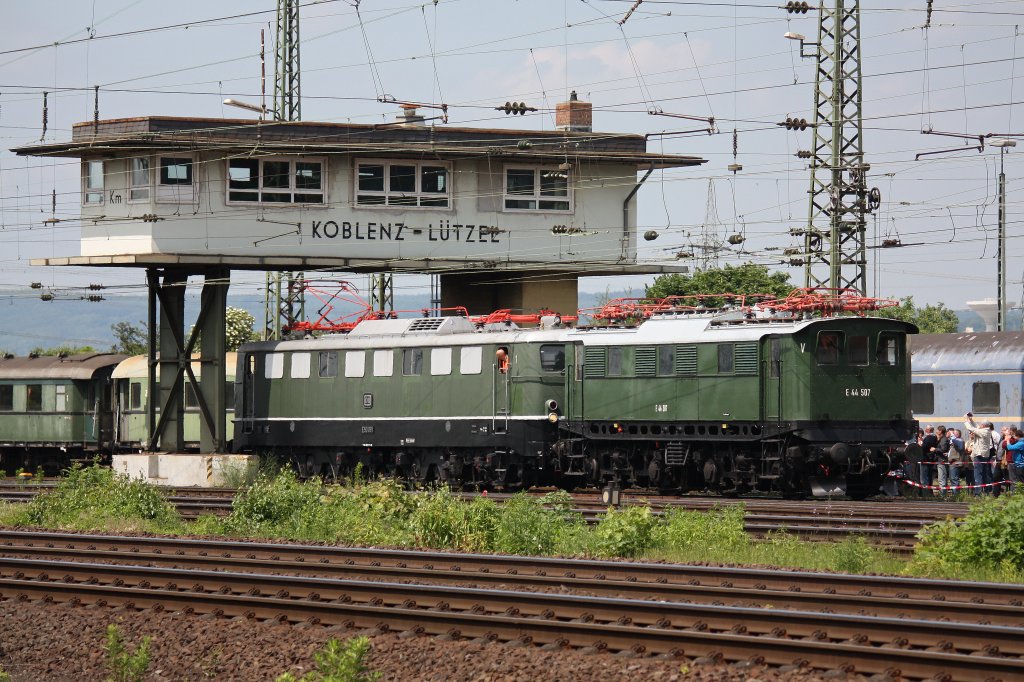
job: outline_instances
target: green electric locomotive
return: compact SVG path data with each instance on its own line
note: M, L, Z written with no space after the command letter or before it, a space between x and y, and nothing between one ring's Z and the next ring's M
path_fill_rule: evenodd
M457 486L518 488L537 484L570 487L621 485L680 492L709 488L723 492L774 491L787 495L874 494L916 429L908 402L910 375L906 338L914 325L881 318L821 315L822 310L778 302L714 310L698 306L660 305L639 315L606 316L589 326L571 327L555 316L541 318L536 328L518 328L514 323L453 316L361 321L350 333L313 339L249 344L240 349L237 368L235 446L238 451L272 452L291 460L303 474L345 475L360 463L369 474L397 475L417 483L444 482Z

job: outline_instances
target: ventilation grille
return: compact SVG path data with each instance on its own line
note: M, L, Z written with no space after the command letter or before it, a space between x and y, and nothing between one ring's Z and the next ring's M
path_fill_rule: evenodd
M445 318L437 317L432 318L418 318L410 322L408 329L409 332L416 332L435 331L439 329L445 320Z
M607 357L606 348L602 347L587 347L585 350L584 363L584 378L599 378L605 376L607 367Z
M736 375L753 375L757 374L758 366L758 354L756 342L735 343L734 369Z
M657 367L657 357L656 348L649 346L637 347L635 351L635 372L636 376L655 376Z
M696 346L677 346L675 350L674 370L676 375L683 376L696 376L697 372L697 350Z

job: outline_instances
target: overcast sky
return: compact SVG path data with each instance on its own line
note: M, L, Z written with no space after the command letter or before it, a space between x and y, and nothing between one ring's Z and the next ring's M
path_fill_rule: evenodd
M305 3L301 13L303 120L365 123L393 120L397 107L376 101L381 96L449 105L449 125L553 129L553 107L574 89L594 106L594 130L646 134L699 128L701 123L646 112L715 117L718 133L650 138L649 151L698 155L710 160L705 166L655 172L639 194L639 232L657 230L659 239L641 243L641 260L677 263L674 254L743 234L743 245L716 252L718 265L751 261L782 269L783 249L799 245L788 230L807 225L809 170L794 152L810 146L811 131L791 132L775 124L789 116L813 119L814 59L800 59L799 44L782 36L788 31L816 37L816 12L793 16L769 2L679 2L647 0L620 26L633 0L441 0L417 4L401 0L361 0ZM42 91L49 91L45 141L68 140L72 123L93 119L93 86L98 85L100 119L148 115L244 118L244 112L222 106L225 96L258 101L260 28L266 29L269 74L273 74L273 1L3 0L0 55L0 287L25 287L34 280L57 288L99 282L109 286L143 285L143 272L29 267L30 258L78 255L78 161L15 156L6 149L42 140ZM1016 67L1024 52L1018 25L1024 17L1024 1L960 3L936 0L928 29L924 0L865 3L862 19L864 149L871 168L867 184L880 189L883 205L869 220L870 243L898 238L906 247L869 250L871 292L963 308L965 301L996 296L997 147L914 158L918 153L965 146L959 138L921 134L921 130L975 134L1024 132L1023 89ZM1009 300L1024 300L1023 216L1020 205L1023 143L1006 154ZM638 295L649 278L584 281L586 291L633 287ZM525 117L507 117L492 107L518 99L541 110ZM399 292L423 288L424 278L404 277L395 282ZM232 291L256 293L256 279L242 277ZM744 169L732 174L734 128L738 130L737 161ZM803 269L790 268L793 283L803 283Z

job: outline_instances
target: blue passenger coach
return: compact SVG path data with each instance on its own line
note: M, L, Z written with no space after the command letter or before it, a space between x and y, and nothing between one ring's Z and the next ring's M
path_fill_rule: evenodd
M1024 406L1022 402L1024 382L1024 332L972 332L968 333L914 335L909 338L912 356L911 407L915 418L922 424L961 426L965 412L972 412L978 422L992 421L997 429L1005 425L1024 426Z

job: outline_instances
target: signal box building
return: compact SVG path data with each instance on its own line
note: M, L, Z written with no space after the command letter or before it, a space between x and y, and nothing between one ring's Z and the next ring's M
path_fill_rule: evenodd
M393 123L378 125L162 117L152 116L75 124L71 141L16 148L17 154L81 158L81 257L46 260L46 264L117 265L149 267L184 265L220 266L230 269L440 273L443 305L464 305L477 314L500 308L576 310L576 276L663 272L662 268L637 263L636 196L639 172L704 163L697 157L647 153L645 136L590 132L591 105L575 100L558 105L560 130L546 132L429 126L409 108Z

